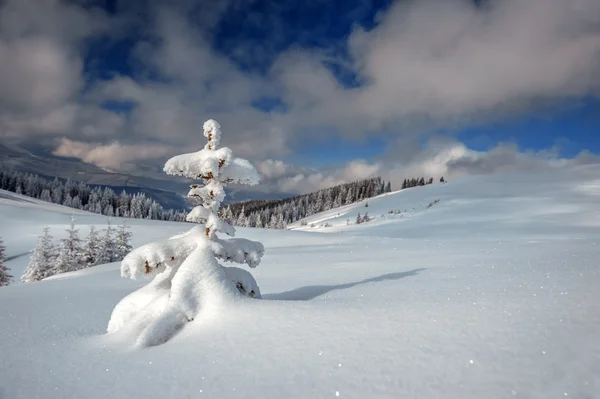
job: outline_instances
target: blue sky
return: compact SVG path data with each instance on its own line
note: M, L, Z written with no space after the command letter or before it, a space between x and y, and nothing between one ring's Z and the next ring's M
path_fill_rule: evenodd
M322 174L327 182L366 177L360 173L420 173L424 170L450 174L455 157L485 157L500 148L511 148L517 158L550 152L557 158L580 160L582 150L600 155L600 26L600 7L592 0L574 0L572 7L560 2L441 0L391 1L387 0L305 1L224 0L220 2L188 0L166 1L53 1L29 7L35 0L11 0L0 6L0 18L18 22L0 28L0 50L10 61L0 74L0 134L9 140L45 142L58 155L75 157L100 166L134 172L154 166L158 172L165 156L203 144L195 142L203 119L217 118L224 128L224 143L255 163L267 159L284 162L274 171L265 169L264 174L284 179L313 171Z
M343 1L276 2L259 0L236 3L229 8L226 15L211 30L211 45L213 50L226 57L243 71L265 75L278 55L291 48L314 49L324 52L344 61L349 58L346 40L357 25L369 31L377 26L378 17L386 13L392 2L388 0L365 1L361 0ZM596 98L558 99L554 104L509 118L450 129L438 129L430 133L453 135L473 150L486 151L503 142L515 143L520 149L537 151L557 146L560 156L573 157L583 150L600 153L600 107ZM386 137L368 137L358 140L345 140L333 131L328 137L320 141L320 146L299 145L291 158L294 162L321 165L325 162L340 163L357 158L374 159L385 151ZM133 30L130 36L113 41L101 40L91 45L88 54L87 71L91 76L106 78L116 74L134 76L134 62L130 57L136 42L145 33ZM352 70L337 62L323 63L341 85L347 88L360 86L360 81ZM286 104L279 96L257 98L251 105L265 112L286 113ZM106 11L118 16L121 1L108 1L102 5ZM109 109L124 111L129 104L106 104Z

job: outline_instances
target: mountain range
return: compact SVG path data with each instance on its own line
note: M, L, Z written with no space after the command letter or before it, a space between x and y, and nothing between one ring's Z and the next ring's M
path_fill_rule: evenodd
M167 209L181 209L190 208L185 198L191 180L164 175L161 171L148 167L142 169L142 174L131 174L104 169L75 158L68 158L53 155L45 146L33 144L0 144L0 167L27 173L31 173L50 178L70 179L74 181L82 181L89 185L109 186L117 192L124 190L129 193L142 192L154 199ZM234 187L228 187L225 203L233 203L251 200L280 199L286 197L286 194L277 192L265 192L245 190L238 190Z

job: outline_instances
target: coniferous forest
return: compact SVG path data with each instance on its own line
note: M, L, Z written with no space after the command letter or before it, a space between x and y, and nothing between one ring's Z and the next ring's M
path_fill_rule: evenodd
M381 177L377 177L344 184L310 193L280 200L254 200L230 205L221 210L221 217L232 225L239 226L284 229L286 225L300 220L308 216L345 205L361 201L384 193L392 191L391 183L383 181Z
M49 179L33 174L12 171L0 170L0 189L6 190L38 199L48 202L109 216L172 221L185 221L186 211L166 210L158 203L143 193L130 194L124 191L117 195L112 188L97 186L91 187L82 182L75 182L71 180Z
M58 179L50 180L34 174L0 170L0 189L10 191L45 201L108 216L174 221L185 221L186 211L166 210L158 203L143 193L130 194L124 191L117 195L111 187L91 187L84 183ZM392 191L391 182L385 182L380 176L339 185L310 193L288 198L275 200L254 200L228 205L220 209L220 216L234 226L283 229L288 225L311 215L363 200ZM405 179L402 185L402 189L433 184L433 178L426 179L422 177ZM443 176L439 182L445 182Z

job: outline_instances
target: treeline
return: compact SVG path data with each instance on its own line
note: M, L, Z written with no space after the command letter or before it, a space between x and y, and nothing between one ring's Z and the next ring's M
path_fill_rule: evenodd
M420 186L424 186L430 184L432 184L434 180L433 177L430 178L426 181L424 177L420 177L422 178L414 178L404 179L401 189L403 189ZM444 183L445 181L443 176L439 179L440 183Z
M290 224L317 213L360 201L388 192L392 192L391 183L383 181L380 176L344 184L310 193L280 200L254 200L231 205L221 209L220 217L235 226L256 227L282 229Z
M101 264L114 262L122 260L132 249L131 242L132 233L128 232L128 226L122 225L117 230L113 229L109 221L106 229L99 232L94 226L90 226L90 232L85 240L80 239L78 231L75 227L75 221L73 218L67 232L67 238L60 240L59 246L53 243L48 227L44 228L37 245L33 252L28 266L21 278L22 283L38 281L56 274L75 271Z
M172 221L185 221L186 211L166 210L158 203L142 193L128 194L124 189L119 196L109 187L91 187L84 183L58 179L51 180L35 174L23 173L14 171L0 170L0 189L6 190L38 199L48 202L109 216Z

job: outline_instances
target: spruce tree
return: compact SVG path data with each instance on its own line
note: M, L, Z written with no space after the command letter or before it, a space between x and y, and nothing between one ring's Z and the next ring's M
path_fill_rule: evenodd
M220 126L215 120L208 120L203 127L207 143L201 151L175 156L167 161L163 170L168 174L201 180L201 184L193 184L187 197L201 199L201 205L196 206L186 217L187 221L201 224L186 232L158 243L148 244L129 253L121 264L121 275L133 278L142 275L156 276L154 281L123 299L114 309L107 329L109 333L115 332L130 324L129 331L137 331L136 345L144 347L161 344L167 341L189 321L194 320L202 309L221 309L220 304L235 304L245 297L261 298L259 288L251 274L244 269L221 266L218 260L240 263L256 268L265 250L261 243L243 239L227 240L218 237L217 232L235 236L235 228L219 218L218 211L225 197L224 186L229 183L254 185L258 183L259 175L253 166L246 160L234 157L230 149L225 147L219 148L221 133ZM160 297L167 300L154 300Z
M107 227L104 231L104 234L100 242L98 258L96 264L102 264L109 263L113 262L117 260L117 255L116 244L114 236L114 229L112 229L110 219L107 222Z
M132 250L131 241L132 233L127 230L130 227L123 223L118 229L116 233L115 245L116 249L116 260L121 260Z
M0 237L0 287L5 286L11 283L13 279L13 276L9 274L9 268L4 265L5 259L5 247L3 243L3 241Z
M100 242L99 235L97 231L95 226L90 226L90 231L84 243L82 252L82 256L83 264L87 267L89 267L97 264L98 259L100 251Z
M45 227L43 230L43 235L39 237L38 243L30 259L29 265L21 278L21 282L25 283L30 282L39 281L53 274L52 272L57 255L56 250L52 242L52 237L49 233L49 228Z
M61 245L59 254L54 267L54 274L56 274L74 271L81 269L85 266L82 255L82 243L79 237L79 230L75 228L75 219L74 216L71 220L70 227L66 230L68 234L67 238L61 240Z

